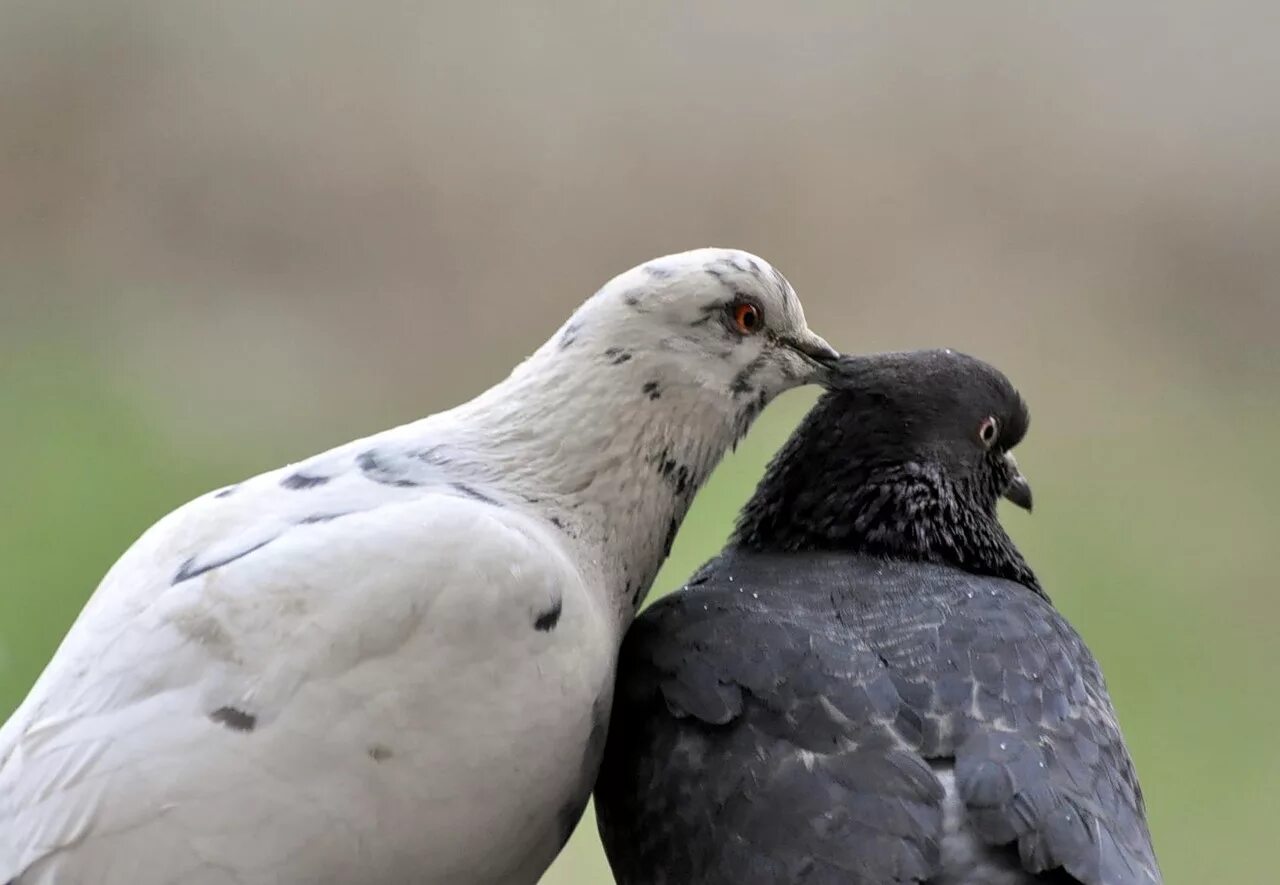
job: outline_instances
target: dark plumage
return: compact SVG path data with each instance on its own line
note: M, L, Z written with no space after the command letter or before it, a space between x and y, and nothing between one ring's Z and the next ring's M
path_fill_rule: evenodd
M600 828L615 875L621 885L762 885L766 883L1159 883L1141 792L1097 663L1081 639L1055 609L996 517L1001 495L1030 508L1030 491L1008 452L1027 432L1027 408L1003 374L977 360L945 350L847 359L838 388L824 396L776 458L741 517L735 538L683 590L655 604L633 625L622 650L612 724L596 796Z

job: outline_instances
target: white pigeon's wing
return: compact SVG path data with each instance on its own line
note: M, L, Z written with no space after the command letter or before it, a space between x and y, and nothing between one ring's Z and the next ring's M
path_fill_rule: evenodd
M511 851L555 852L529 811L572 801L577 779L600 674L612 672L611 634L556 537L533 518L466 494L370 481L366 472L283 495L280 475L267 474L231 495L208 495L171 514L146 533L108 574L28 698L0 733L0 882L114 885L205 883L452 881L491 865L491 882L522 858L502 855L483 842L498 826L529 834L511 839Z

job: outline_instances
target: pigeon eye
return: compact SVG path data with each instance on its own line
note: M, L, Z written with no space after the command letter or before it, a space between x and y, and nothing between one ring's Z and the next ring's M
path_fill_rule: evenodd
M753 334L758 331L762 323L761 312L754 304L742 302L732 306L732 316L736 327L739 332L745 335Z
M989 416L980 423L978 434L979 439L985 448L989 448L993 445L997 438L999 430L998 420L993 416Z

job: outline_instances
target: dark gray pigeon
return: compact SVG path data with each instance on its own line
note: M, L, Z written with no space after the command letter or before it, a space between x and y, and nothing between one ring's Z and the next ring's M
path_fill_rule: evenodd
M836 389L822 399L770 466L726 549L681 590L650 608L631 628L622 651L614 714L596 798L601 832L614 873L622 885L929 882L938 885L1067 882L1114 885L1161 882L1137 779L1097 662L1080 637L1055 609L996 516L1001 496L1030 510L1031 492L1011 453L1028 429L1028 408L1003 374L980 361L948 350L845 359Z

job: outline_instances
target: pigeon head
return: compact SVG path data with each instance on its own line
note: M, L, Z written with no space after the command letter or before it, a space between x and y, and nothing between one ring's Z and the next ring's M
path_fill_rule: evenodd
M827 392L778 455L740 518L736 539L747 547L778 550L839 549L950 564L976 572L1015 579L1038 590L1037 580L998 521L997 504L1002 497L1030 511L1032 492L1012 453L1029 428L1029 412L1021 396L1001 372L978 359L948 350L841 357L831 375Z
M456 449L483 459L491 487L538 506L607 572L621 621L630 618L669 550L693 499L724 453L736 443L775 394L808 382L826 382L839 354L808 328L800 302L788 281L764 259L736 249L701 249L650 260L609 280L504 381L449 414Z
M1012 452L1028 431L1030 415L1024 400L1003 373L979 359L947 349L842 358L830 384L834 391L832 407L843 412L855 428L857 447L884 459L934 466L968 505L992 515L1001 496L1030 512L1032 505L1031 486L1021 474Z
M629 370L642 372L655 394L676 387L694 388L722 396L751 418L776 394L800 384L825 380L838 354L820 337L809 330L799 299L786 278L766 261L746 252L729 249L699 249L652 260L612 279L570 319L560 334L561 346L587 346L600 353L608 365L631 363Z

